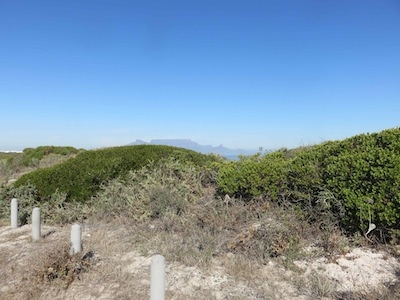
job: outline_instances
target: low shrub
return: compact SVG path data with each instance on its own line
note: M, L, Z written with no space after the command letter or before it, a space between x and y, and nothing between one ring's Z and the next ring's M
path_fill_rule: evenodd
M400 127L371 134L363 134L341 141L328 142L311 147L295 156L289 165L288 180L288 187L291 194L290 200L305 209L324 203L328 210L335 215L341 226L348 231L353 232L359 231L366 232L370 222L374 223L385 236L389 233L400 228L398 217L400 213ZM324 193L330 197L320 197Z
M75 201L82 202L89 199L99 190L100 185L112 179L125 176L129 171L138 169L153 161L157 161L163 158L172 157L198 166L205 165L213 158L209 156L185 149L167 146L149 145L139 145L137 146L127 146L85 151L78 154L74 157L60 164L47 168L40 169L24 175L15 182L16 187L30 184L36 187L39 197L43 201L48 200L51 195L57 191L65 193L68 201Z
M31 185L23 185L25 186L15 187L10 186L0 190L0 220L5 220L9 221L10 211L10 203L12 198L18 198L18 225L24 225L30 223L31 219L32 209L36 207L40 208L41 212L41 218L45 224L66 224L78 221L80 222L91 213L90 208L79 202L74 202L68 201L66 194L57 190L49 197L48 201L41 201L37 189Z
M123 177L116 178L101 186L101 190L88 202L89 206L93 206L98 214L112 214L116 216L124 215L139 221L151 218L161 218L167 215L175 214L179 215L184 212L188 204L203 196L205 190L202 182L203 174L191 164L186 163L171 157L155 162L151 163L137 170L133 170Z
M308 147L303 147L289 151L284 149L263 156L259 154L245 157L233 162L221 162L217 164L218 174L218 187L221 192L240 198L249 199L256 197L278 201L287 200L296 205L307 214L310 222L321 222L321 217L329 215L329 223L333 224L337 223L348 232L367 231L370 223L374 223L382 237L390 236L398 239L400 224L398 217L400 213L400 128L395 128L376 133L358 135L342 141L332 141ZM323 208L324 214L318 216L317 212Z
M238 161L221 162L217 164L218 174L218 187L222 193L249 200L254 197L263 196L271 199L275 199L286 190L286 181L288 161L285 151L278 151L264 155L258 154L247 156L241 156Z
M40 146L36 148L25 148L23 151L23 164L26 166L37 165L40 160L46 156L51 154L55 154L65 156L73 154L76 154L84 150L80 150L70 146Z

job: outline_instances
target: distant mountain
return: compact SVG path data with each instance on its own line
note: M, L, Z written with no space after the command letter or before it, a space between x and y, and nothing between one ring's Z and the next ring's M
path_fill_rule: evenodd
M225 157L232 158L236 157L239 155L244 155L253 154L257 152L257 150L250 150L232 149L225 147L222 145L217 146L207 145L201 145L189 139L154 139L149 142L146 142L142 140L137 139L136 141L127 145L140 145L144 144L159 145L165 145L179 147L192 150L198 152L202 153L207 154L211 153L218 154Z

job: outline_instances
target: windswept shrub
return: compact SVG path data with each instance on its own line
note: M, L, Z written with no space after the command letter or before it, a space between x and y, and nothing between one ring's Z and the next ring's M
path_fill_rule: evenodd
M288 184L291 201L299 204L303 209L312 207L318 204L322 192L327 192L333 196L328 199L329 209L336 217L342 227L351 232L360 231L366 232L369 222L372 221L384 234L400 228L398 217L400 213L400 128L395 128L378 133L358 135L342 141L329 142L314 146L299 153L291 162L288 180Z
M393 227L399 229L400 223L398 219L400 212L400 128L380 132L379 133L359 135L336 144L328 143L327 150L336 154L326 156L323 178L327 188L335 194L337 198L344 202L347 210L346 218L343 220L346 225L356 229L360 228L365 231L368 227L368 222L371 214L372 221L381 228ZM360 224L360 220L365 221Z
M66 156L72 154L76 154L83 150L79 150L73 147L67 146L40 146L36 148L25 148L23 151L23 163L25 166L36 165L43 158L48 155L53 154L61 155Z
M16 187L31 184L37 188L40 197L43 201L47 199L57 190L66 194L68 200L83 201L87 200L99 190L100 185L114 178L124 176L131 170L136 170L144 166L153 161L157 161L164 158L171 157L197 165L206 165L212 157L188 150L169 146L147 145L139 145L137 146L127 146L101 149L81 152L74 157L62 163L49 168L40 169L24 175L15 183Z
M221 192L240 198L249 199L262 196L272 200L286 200L298 206L307 216L310 222L340 224L342 228L349 232L361 231L365 233L370 223L374 223L380 233L384 236L398 234L400 227L400 222L398 218L400 214L400 128L395 128L372 134L363 134L341 141L332 141L308 147L303 147L289 151L284 149L262 156L260 154L241 157L239 161L218 163L218 186Z

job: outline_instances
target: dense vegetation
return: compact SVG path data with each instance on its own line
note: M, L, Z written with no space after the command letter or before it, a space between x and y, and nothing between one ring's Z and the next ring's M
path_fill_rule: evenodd
M49 168L39 169L24 175L14 184L17 187L32 185L37 189L37 197L43 201L48 200L56 191L66 194L67 199L82 202L89 199L99 190L100 185L112 179L126 175L131 170L138 169L153 161L172 156L176 159L197 165L204 165L211 157L193 151L167 146L140 145L136 146L129 146L109 148L81 152L76 157L72 158L61 164L58 164Z
M154 215L155 207L150 209L154 199L164 203L162 207L174 206L179 212L194 195L200 195L198 184L212 186L216 191L216 201L221 201L225 194L248 203L256 201L268 204L289 205L297 211L298 216L321 227L338 226L349 233L366 232L372 222L376 226L375 235L397 242L400 231L400 222L397 218L400 214L400 127L376 133L358 135L342 141L332 141L316 145L289 150L284 148L271 153L242 156L236 161L231 161L212 155L205 155L184 149L166 146L145 145L118 147L87 151L79 151L73 148L41 147L34 149L26 149L22 155L23 163L36 160L51 153L79 153L66 161L47 168L41 168L22 176L14 185L3 190L1 197L5 198L17 195L23 198L34 198L37 203L58 203L58 207L65 207L66 203L88 203L119 204L119 210L135 214L134 219ZM171 204L172 198L180 199L178 203ZM166 182L163 178L169 178Z
M9 163L17 154L18 156L18 153L12 152L0 152L0 163L3 164Z
M358 135L342 141L332 141L317 145L291 150L284 149L262 156L258 155L247 157L242 157L239 161L219 165L219 171L218 184L223 192L248 199L259 196L275 201L288 201L297 205L310 216L311 212L319 212L323 211L331 213L345 229L351 232L359 230L366 231L371 220L383 233L391 233L393 238L400 229L400 222L397 218L400 214L400 128L395 128L378 133Z
M40 146L36 148L25 148L23 151L23 164L26 166L35 165L42 159L46 156L51 154L67 156L67 155L76 154L81 151L85 151L83 150L79 150L73 147L68 146L64 147L56 146Z

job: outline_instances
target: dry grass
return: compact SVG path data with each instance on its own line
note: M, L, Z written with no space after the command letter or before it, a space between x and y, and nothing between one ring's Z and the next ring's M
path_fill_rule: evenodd
M285 268L285 264L280 262L279 257L271 257L263 262L260 258L252 256L246 251L231 252L227 250L226 244L235 239L237 231L246 227L226 223L223 218L213 220L215 232L204 230L204 228L179 222L180 218L157 219L142 223L123 218L106 220L92 219L84 223L82 233L84 245L83 253L73 256L68 255L69 245L65 243L69 237L69 227L44 227L44 240L33 243L30 239L30 228L18 228L17 232L10 231L7 236L2 235L10 244L2 243L2 247L7 247L8 251L0 251L0 264L5 272L0 272L0 282L7 283L7 288L0 284L0 299L145 299L149 297L149 289L150 283L149 272L152 254L161 253L167 257L167 299L350 299L395 299L399 292L398 283L381 287L371 291L338 292L334 282L328 278L317 274L304 277L301 273ZM227 210L237 209L232 205ZM85 254L90 254L90 258L84 258Z
M337 292L337 282L323 275L317 273L313 273L304 278L298 278L295 282L296 285L301 294L307 295L311 299L335 299Z
M18 235L8 235L9 244L1 244L4 251L0 251L0 263L2 267L1 282L7 283L7 286L0 285L0 299L64 299L74 298L78 299L103 297L103 299L126 299L126 295L131 295L131 291L142 291L139 296L143 298L144 294L148 293L148 288L144 287L137 275L122 272L121 267L116 266L116 262L121 263L118 258L114 260L115 253L123 253L133 249L132 245L126 237L126 232L121 224L116 223L97 226L91 229L84 229L83 236L85 242L83 252L73 255L69 254L70 247L68 242L69 236L68 228L56 228L54 233L35 243L29 240L30 229L19 232L19 236L26 235L25 241L22 245L14 240ZM88 290L86 285L94 287ZM114 230L114 226L118 226L118 230ZM86 289L82 289L84 283ZM121 286L125 287L120 291Z
M353 291L343 292L337 293L334 299L337 300L396 300L400 299L400 284L398 280L395 284L389 285L385 285L378 287L373 290L357 291Z

